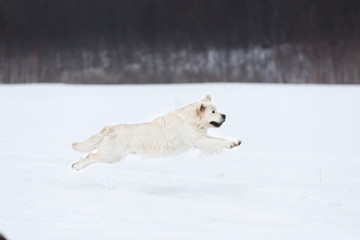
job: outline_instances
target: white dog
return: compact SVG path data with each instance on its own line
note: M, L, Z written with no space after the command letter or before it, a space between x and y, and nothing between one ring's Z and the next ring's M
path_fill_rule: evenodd
M225 120L226 115L217 112L213 104L211 104L211 95L206 95L202 101L191 104L168 114L160 117L150 122L139 124L121 124L109 127L105 127L102 131L83 142L75 143L72 145L73 149L82 152L89 152L96 149L98 150L88 155L72 165L72 169L79 170L95 162L112 163L116 162L123 158L130 153L148 157L154 157L171 155L180 153L189 150L193 148L198 149L205 153L210 154L226 149L230 149L241 144L241 140L232 141L220 138L211 137L207 133L207 129L211 127L219 128Z

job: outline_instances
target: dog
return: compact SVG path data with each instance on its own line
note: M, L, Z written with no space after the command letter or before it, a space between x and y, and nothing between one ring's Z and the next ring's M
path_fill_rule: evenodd
M82 152L91 152L85 157L76 162L72 166L72 170L80 170L93 163L99 162L106 163L113 163L119 161L127 155L132 154L140 155L146 157L158 157L178 154L191 149L198 149L206 154L212 154L220 151L224 149L230 149L239 146L242 141L240 140L232 141L220 138L213 137L207 134L208 128L219 128L225 121L227 115L217 112L215 107L211 102L212 98L209 93L201 101L193 103L172 112L168 114L157 118L149 122L138 124L121 124L103 128L99 133L82 142L76 142L72 144L73 149ZM90 151L97 150L93 152Z

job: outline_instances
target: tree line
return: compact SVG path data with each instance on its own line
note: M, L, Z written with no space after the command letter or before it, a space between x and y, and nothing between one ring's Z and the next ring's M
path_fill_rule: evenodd
M0 83L50 82L87 83L165 83L188 82L270 82L293 83L360 83L360 2L352 0L157 0L32 0L0 0Z

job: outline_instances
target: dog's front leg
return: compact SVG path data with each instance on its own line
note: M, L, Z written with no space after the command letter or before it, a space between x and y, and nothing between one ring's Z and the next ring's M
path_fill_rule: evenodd
M224 139L207 136L197 140L195 143L195 147L208 154L212 154L216 152L218 152L224 149L230 149L240 145L242 140L232 141Z

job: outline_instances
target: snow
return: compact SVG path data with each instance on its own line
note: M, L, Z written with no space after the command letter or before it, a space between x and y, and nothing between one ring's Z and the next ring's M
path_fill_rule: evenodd
M9 239L78 239L241 239L254 240L259 239L354 240L360 237L360 151L359 143L360 129L360 86L279 85L267 84L233 84L136 85L85 86L81 85L0 85L0 109L1 113L0 130L0 231ZM69 167L83 155L71 150L71 142L85 139L106 125L143 122L182 106L201 99L207 93L212 93L215 104L219 111L227 114L227 120L221 128L211 130L212 135L233 138L240 138L244 141L240 147L208 157L192 151L174 157L151 159L131 157L115 165L95 164L79 172L72 172Z

